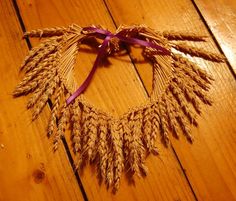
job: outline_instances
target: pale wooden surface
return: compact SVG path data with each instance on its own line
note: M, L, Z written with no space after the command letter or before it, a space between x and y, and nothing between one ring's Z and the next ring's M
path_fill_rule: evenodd
M0 29L1 63L2 79L0 99L1 103L0 116L0 144L4 144L4 148L0 148L0 176L1 180L0 189L0 200L17 200L21 201L36 200L148 200L236 200L235 141L236 99L236 83L226 64L214 64L200 60L196 60L201 66L209 71L216 79L210 93L214 100L214 106L205 108L199 120L199 127L192 130L196 140L192 146L183 137L179 140L172 139L172 148L167 149L159 142L160 157L148 157L147 162L149 169L149 175L143 179L136 178L135 185L129 183L127 178L123 176L119 192L115 195L108 191L104 185L100 186L97 181L94 169L88 166L80 176L86 196L82 197L80 186L76 183L76 179L63 147L63 145L55 155L51 150L51 145L45 134L45 129L48 116L48 107L36 122L30 124L30 113L25 110L26 98L12 99L11 92L19 79L18 68L27 50L26 45L20 36L22 32L11 1L3 0L0 13L1 21ZM174 1L134 0L107 1L97 0L86 1L40 0L30 0L24 1L18 0L17 4L20 10L20 14L27 30L43 27L67 25L74 23L84 26L91 24L101 24L115 31L115 25L137 23L143 23L160 30L186 30L208 35L210 38L207 44L200 44L200 46L217 52L217 48L191 1L183 0ZM145 88L149 91L151 87L151 67L147 64L132 65L128 56L124 56L125 61L110 58L111 66L99 69L85 94L92 103L117 115L122 114L129 107L137 105L143 102L147 96ZM80 53L77 68L78 79L81 83L89 71L96 56L92 54ZM41 170L46 176L39 182L34 180L35 170ZM233 38L229 43L222 40L232 48L235 41ZM208 15L208 11L201 8L202 15ZM233 67L236 60L230 60L229 56L225 53ZM222 28L222 33L216 33L216 37L226 34ZM66 138L69 148L71 143L68 135ZM38 41L31 41L34 46ZM140 57L135 52L134 56Z
M227 57L229 62L233 69L235 73L236 71L236 33L235 35L236 29L236 1L234 0L195 0L195 2L198 7L208 26L213 33L216 39L224 53Z
M22 31L14 11L13 4L9 1L4 0L0 2L0 71L1 75L0 84L0 100L1 104L0 113L0 187L0 201L33 200L68 200L75 201L84 200L72 169L70 165L65 151L63 146L58 153L53 153L51 147L52 142L48 140L45 134L46 123L49 116L48 108L43 111L42 118L31 124L31 113L27 111L25 106L26 102L26 98L16 99L12 99L12 91L20 79L19 74L19 66L28 50L25 42L21 39Z

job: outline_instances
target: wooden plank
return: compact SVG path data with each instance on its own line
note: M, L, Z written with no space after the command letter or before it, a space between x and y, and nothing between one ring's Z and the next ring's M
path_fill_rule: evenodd
M172 139L172 143L179 158L184 168L198 200L236 200L236 186L235 155L236 151L235 146L235 125L236 117L235 113L236 95L236 83L226 64L215 64L197 59L196 60L199 64L213 75L215 79L212 89L210 90L210 94L213 98L214 103L212 107L205 108L199 120L199 127L192 130L195 137L195 141L193 145L188 144L185 140L177 141ZM191 31L200 34L209 34L198 14L191 2L187 0L169 1L140 0L136 1L132 0L118 1L107 0L106 2L114 19L117 24L130 24L135 23L140 24L144 23L156 29L160 30ZM137 64L138 69L141 76L144 81L146 88L150 88L150 82L147 82L148 78L147 73L143 73L144 66ZM216 52L218 51L213 41L209 40L207 44L200 43L199 47L205 48Z
M82 174L81 179L89 200L179 200L195 200L190 188L176 159L173 152L160 146L161 155L161 159L150 157L147 163L150 172L147 178L137 180L136 185L132 185L123 177L120 191L115 195L108 191L104 185L99 186L96 177L96 171L92 168L86 168ZM86 97L94 104L114 114L120 114L126 111L128 107L131 107L141 103L146 99L146 94L140 81L127 55L122 60L110 59L112 65L107 68L99 68L87 91L85 93ZM92 0L89 3L81 1L71 1L65 2L61 0L53 1L34 0L29 2L22 1L18 1L20 11L27 29L28 30L41 27L60 26L64 26L73 23L77 23L82 26L86 26L90 24L101 24L114 31L114 25L102 1ZM77 67L78 80L82 81L89 71L95 59L96 54L90 54L81 52Z
M11 94L14 88L19 81L19 67L27 51L26 43L22 39L22 32L14 10L13 4L7 0L2 0L0 3L0 69L1 76L0 83L0 101L1 105L0 112L0 174L1 181L0 186L0 201L11 201L15 200L22 201L30 201L35 200L40 201L51 200L67 200L80 201L84 200L81 193L63 146L58 153L53 154L51 147L51 143L44 134L46 124L48 117L48 108L44 111L40 119L34 123L30 122L31 113L26 110L25 106L26 102L26 98L14 99Z
M214 36L221 47L224 53L231 65L234 71L235 73L236 71L236 38L235 34L236 30L236 1L234 0L217 0L215 1L211 0L207 1L201 0L196 0L194 1L201 13Z

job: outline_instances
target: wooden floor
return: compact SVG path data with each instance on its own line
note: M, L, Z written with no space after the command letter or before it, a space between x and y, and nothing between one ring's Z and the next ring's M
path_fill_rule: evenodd
M192 200L207 201L231 201L236 200L236 82L235 78L236 68L236 1L232 0L136 0L21 0L0 0L0 129L0 201L72 201L81 200L100 201L104 200L123 201L154 201L188 201ZM72 168L73 158L69 136L56 153L52 152L51 140L47 138L45 130L49 114L50 107L46 108L38 120L31 122L31 112L25 109L27 97L23 98L13 99L11 93L22 76L19 72L19 67L30 46L36 45L37 41L27 41L21 39L24 31L42 27L65 26L75 22L82 26L93 24L101 24L113 31L119 24L145 24L153 28L161 30L185 30L209 36L208 44L199 43L199 46L215 52L222 52L229 61L225 64L217 64L200 60L195 60L214 77L215 81L210 91L214 103L212 107L203 107L203 112L199 118L199 127L192 129L195 140L192 146L183 137L179 140L171 139L172 143L168 150L160 143L160 157L151 156L146 160L149 171L147 178L136 178L135 184L130 184L126 177L122 178L121 187L117 194L113 194L103 185L99 185L94 169L88 165L80 175L74 173ZM128 107L137 105L146 98L151 87L151 67L147 64L131 65L128 55L125 61L110 59L113 65L105 69L99 69L85 95L96 105L116 114L124 113ZM80 68L81 82L89 71L96 55L81 53L81 60L77 61Z

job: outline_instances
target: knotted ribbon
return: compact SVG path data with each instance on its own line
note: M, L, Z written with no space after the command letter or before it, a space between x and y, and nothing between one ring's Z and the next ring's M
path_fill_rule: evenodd
M89 74L85 80L82 84L66 101L67 105L68 105L85 90L88 86L100 62L106 55L106 47L108 46L110 39L115 37L124 42L132 44L153 48L159 51L159 54L166 55L170 55L170 51L163 47L154 43L143 40L137 38L129 37L122 36L119 32L115 34L114 34L109 31L103 29L92 27L86 27L82 29L84 30L82 31L88 31L92 34L96 33L101 34L105 36L105 38L102 44L100 45L96 59L91 70Z

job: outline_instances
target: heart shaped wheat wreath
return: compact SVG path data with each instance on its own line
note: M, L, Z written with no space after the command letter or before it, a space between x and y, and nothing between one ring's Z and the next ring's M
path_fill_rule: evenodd
M21 70L25 71L25 76L13 93L15 97L32 93L26 107L33 110L33 120L37 118L49 99L54 98L48 129L48 136L54 136L54 151L58 148L60 140L64 135L67 124L71 126L73 148L77 158L74 168L78 169L88 161L96 163L99 177L105 181L108 186L112 186L114 190L118 190L122 171L125 170L138 175L147 174L147 168L144 163L146 156L150 153L157 154L156 141L157 135L160 134L165 144L169 143L169 137L170 130L176 137L181 131L191 142L190 124L197 125L196 116L200 111L200 102L211 105L211 101L206 93L213 78L183 55L187 54L218 62L225 61L223 56L190 46L183 42L184 40L195 41L204 41L204 37L189 33L167 32L159 32L143 25L121 26L116 30L116 35L110 35L100 26L92 26L88 29L73 24L67 28L63 27L49 28L30 31L25 33L24 37L42 37L48 38L31 50L21 66ZM99 38L105 40L110 36L104 49L106 56L118 53L124 49L123 44L126 40L148 44L142 48L142 56L153 63L153 86L151 94L146 104L131 108L128 112L117 118L89 104L83 94L77 94L78 98L74 97L70 104L65 101L75 92L77 85L74 75L74 66L81 43L89 45L89 40L95 41ZM155 45L165 50L170 54L164 54L158 49L151 47ZM156 91L161 84L164 89L161 94Z

